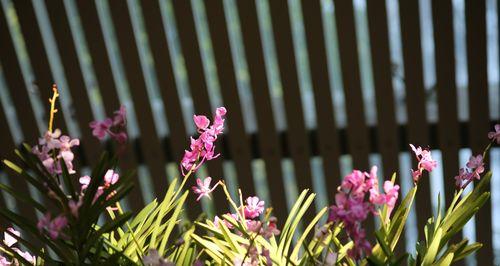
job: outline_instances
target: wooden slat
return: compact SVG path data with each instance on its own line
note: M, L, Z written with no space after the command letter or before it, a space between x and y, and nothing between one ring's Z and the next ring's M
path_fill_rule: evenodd
M368 170L368 161L369 147L368 134L364 114L364 106L360 80L358 55L357 50L356 31L354 17L354 10L352 1L335 0L335 16L337 28L339 50L342 73L343 86L346 104L347 121L348 147L350 155L352 156L354 169ZM368 219L366 226L367 232L371 231L375 228L373 219Z
M486 29L486 5L485 1L465 0L466 25L467 33L466 37L467 45L468 78L469 120L469 143L474 155L481 154L488 143L485 133L490 131L489 123L488 88ZM476 216L476 241L482 243L483 247L477 253L476 258L479 265L492 265L494 260L492 241L491 201L489 199Z
M119 108L120 104L116 86L113 78L111 65L105 45L103 32L100 26L96 5L94 1L76 1L82 25L90 55L92 59L92 63L102 98L104 102L104 109L109 116ZM136 170L138 165L131 139L125 146L124 150L120 155L120 168L123 170ZM134 175L135 181L135 187L129 195L130 199L128 202L133 210L139 210L143 205L143 199L137 178L137 175Z
M174 73L168 47L167 38L168 38L163 26L159 3L156 1L145 0L141 2L150 45L154 59L155 68L160 88L161 95L163 100L169 125L170 133L169 138L172 149L173 161L178 163L180 162L189 143L189 140L183 118L182 109L179 98L174 77ZM188 212L194 218L202 212L200 204L196 204L195 197L188 197L188 203L189 207Z
M237 6L240 22L245 55L249 73L253 98L257 108L255 108L258 131L258 143L260 151L260 156L264 160L268 184L272 188L271 199L273 208L273 213L278 219L279 223L283 224L286 218L287 210L283 179L283 174L281 164L282 154L279 143L280 143L276 129L271 102L267 76L266 74L263 50L258 21L256 5L255 1L237 1Z
M368 169L368 155L369 151L368 136L364 114L364 106L360 80L359 67L359 62L357 50L356 33L353 5L352 1L335 0L335 16L337 27L342 76L344 91L346 101L347 123L348 142L349 152L353 157L353 167L357 169Z
M255 191L251 165L251 158L248 135L245 133L245 129L235 73L234 63L233 63L227 25L224 12L223 0L205 1L208 23L211 35L212 43L221 89L221 93L224 104L231 112L227 118L229 130L229 148L236 167L236 171L238 178L238 183L244 190L244 194L251 196L255 195Z
M33 86L30 90L38 91L40 93L45 109L45 113L48 117L49 107L48 100L52 95L52 85L55 82L52 74L47 55L44 46L39 26L34 12L34 8L30 0L22 0L18 1L12 1L15 7L18 17L18 19L23 36L26 43L26 49L34 74ZM70 115L62 112L55 116L54 122L55 128L60 128L63 133L68 133L66 123L63 117Z
M390 54L386 4L386 0L372 0L367 2L367 11L369 30L371 53L372 68L374 83L377 113L377 124L378 132L377 136L378 150L382 157L383 171L384 180L390 179L393 173L397 173L399 168L398 145L399 144L397 130L397 125L395 113L394 92L392 81L392 68ZM396 250L400 255L405 252L403 240L401 245L397 245ZM399 177L396 181L401 184Z
M334 198L337 186L339 185L341 176L339 164L340 149L336 127L328 69L327 58L322 20L321 0L302 0L302 6L307 45L309 57L311 77L313 88L317 121L318 140L319 152L323 160L323 167L325 182L328 194L329 202L334 202Z
M283 91L283 95L286 114L287 130L287 142L294 165L295 175L299 192L304 189L308 189L312 188L312 181L310 161L310 148L307 139L307 135L302 107L300 90L294 51L288 4L286 0L277 0L275 1L269 1L272 24L280 75Z
M378 149L382 157L384 176L387 180L394 172L398 171L398 145L397 124L395 115L394 92L391 69L392 69L390 54L386 5L385 0L378 0L374 1L367 1L367 7L370 42L372 61L372 67L375 89L377 113L378 140Z
M408 142L418 146L427 147L430 139L426 117L426 99L423 75L422 52L420 35L419 8L419 0L400 0L399 5L400 21L404 67L404 76L406 96L406 107L408 119L407 126L407 134ZM419 240L425 240L423 229L426 223L427 219L431 217L432 213L430 198L430 181L425 177L419 184L417 198L424 199L416 203L416 207L417 223L419 235ZM416 161L414 156L409 147L407 147L413 162L412 166L416 168Z
M199 42L196 32L192 7L190 1L172 1L177 24L178 32L186 68L187 69L189 85L196 113L207 115L211 113L208 90L204 74ZM222 160L225 154L221 154L221 158L207 162L208 171L214 180L219 179L223 177ZM225 211L228 205L223 194L217 189L213 198L218 211ZM249 191L252 187L244 188L245 194L254 194L253 191ZM228 117L232 115L232 110L228 110ZM221 145L221 139L218 139L218 145ZM232 155L237 157L237 154Z
M436 66L437 92L439 116L438 129L438 133L439 147L442 151L445 185L446 202L449 203L453 198L454 188L453 184L454 180L453 178L457 173L459 167L458 162L458 156L459 136L455 133L458 132L457 103L457 96L455 80L455 68L453 28L452 5L451 0L446 0L442 1L432 1L432 7L434 30L435 56Z
M0 108L0 126L4 129L0 138L0 145L2 145L2 149L0 149L0 160L8 159L9 160L14 160L16 157L14 150L17 147L14 145L14 141L7 122L7 117L2 108ZM9 185L16 191L21 194L26 195L30 195L27 182L15 175L13 171L12 171L2 163L0 165L0 171L5 172L9 181ZM25 217L32 221L36 221L35 209L19 201L14 200L14 204L16 204L17 212L19 214L26 215ZM12 226L12 224L8 224L3 217L0 221L0 226ZM1 208L8 208L4 201L0 201ZM3 50L3 44L2 47Z
M95 165L99 158L102 150L99 144L98 139L93 136L89 127L89 123L94 120L90 103L83 76L78 59L75 45L72 36L68 18L64 8L64 4L62 0L46 1L46 5L52 28L57 44L58 51L62 62L67 82L68 88L63 88L59 86L59 91L61 95L67 91L71 94L73 101L73 106L72 111L74 111L76 119L81 131L81 147L84 151L87 164L91 166Z
M2 40L0 47L0 71L4 72L4 76L12 98L14 107L15 107L19 124L24 136L30 144L35 144L38 138L39 132L36 126L36 121L29 100L21 72L20 66L15 53L13 41L7 27L6 14L4 9L0 7L1 12L0 17L0 36ZM1 160L6 159L11 160L15 158L14 151L15 146L7 122L7 118L2 108L0 110L2 123L2 134L1 141L2 145ZM18 176L10 175L9 180L10 186L14 188L20 193L26 195L30 194L27 184L24 179L19 178ZM26 204L17 203L20 214L25 215L30 219L36 218L34 209Z
M150 175L153 183L155 193L157 197L163 196L167 187L165 155L158 135L155 126L152 111L147 92L144 76L143 77L137 46L135 39L128 6L126 1L116 1L111 4L110 9L112 16L123 63L137 116L138 124L140 131L140 144L145 164L148 166Z

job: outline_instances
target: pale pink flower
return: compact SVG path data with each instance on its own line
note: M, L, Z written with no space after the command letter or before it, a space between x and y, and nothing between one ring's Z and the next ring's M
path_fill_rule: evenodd
M246 226L248 231L256 233L259 233L262 227L262 223L259 221L250 220L246 220Z
M47 131L42 138L39 139L39 145L43 146L47 146L48 149L55 149L58 144L58 139L61 135L61 133L60 129L55 129L53 132Z
M244 210L245 218L252 219L257 217L264 212L264 201L259 200L259 198L255 196L253 197L248 197L246 200L246 204Z
M194 193L199 195L197 199L195 200L199 201L202 197L208 197L210 200L210 193L216 188L219 183L217 183L214 187L210 188L210 184L212 180L212 178L211 177L207 177L202 181L201 179L197 178L196 183L197 181L197 186L193 186L192 188L194 192Z
M500 144L500 124L496 124L494 127L495 130L491 132L488 133L488 138L492 140L492 141L496 141L497 144Z
M31 264L34 265L35 265L36 261L36 259L33 255L26 251L22 251L17 248L13 248L14 252L15 251L22 257ZM17 265L16 263L15 265Z
M12 262L8 261L7 258L3 257L5 256L0 255L0 266L8 266L12 265Z
M86 189L90 183L91 179L91 177L87 175L83 176L79 178L79 182L81 185L81 189L82 191Z
M104 184L105 186L109 186L115 184L119 179L119 174L115 172L111 169L110 169L105 173L104 180Z
M125 126L126 124L126 116L127 112L126 111L126 107L123 105L122 104L118 110L114 112L113 125L116 126Z
M4 241L3 239L4 244L10 247L17 243L17 240L13 235L20 237L20 232L16 231L14 228L10 227L6 229L6 232L4 232Z

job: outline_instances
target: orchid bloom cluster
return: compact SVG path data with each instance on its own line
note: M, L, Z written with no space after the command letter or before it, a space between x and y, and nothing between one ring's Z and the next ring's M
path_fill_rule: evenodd
M206 116L200 115L194 115L193 118L195 124L200 135L197 139L191 138L190 150L186 150L183 158L181 162L181 170L184 175L184 170L189 171L195 171L205 162L216 158L221 154L215 154L215 145L214 143L217 139L218 135L222 133L224 128L224 117L228 111L223 107L216 108L216 114L212 125L210 127L210 121Z
M376 174L377 167L373 166L370 173L363 172L355 170L344 178L335 197L335 205L331 206L328 221L331 222L342 222L347 234L354 241L354 247L347 252L351 258L358 259L371 254L371 245L366 238L366 233L362 226L363 221L366 220L369 214L378 215L377 207L387 205L387 215L389 215L393 208L399 195L399 186L394 184L390 181L385 181L383 187L385 193L380 193L378 185L378 178Z
M424 170L431 172L437 165L437 161L436 161L431 157L431 153L430 150L424 149L420 147L415 147L414 145L410 144L410 146L413 151L414 152L418 162L417 169L418 170L412 170L412 174L415 185L419 180L422 175Z
M52 132L47 130L43 137L39 139L38 144L32 148L32 152L40 159L47 170L51 174L61 174L62 170L61 163L64 162L69 173L71 174L75 173L72 162L74 158L74 154L70 149L75 146L79 146L80 142L79 139L71 139L69 136L61 135L61 130L57 129Z
M460 168L459 173L455 178L456 184L457 189L464 189L470 183L475 179L480 180L481 176L480 176L485 170L484 166L483 157L481 154L476 156L471 156L469 160L464 168Z
M92 121L89 125L92 130L92 135L101 140L102 140L108 135L118 143L122 144L126 142L128 138L126 131L126 108L122 105L119 110L115 111L113 118L106 118L101 121Z
M28 252L23 251L16 247L13 246L16 245L18 241L17 240L14 236L20 237L20 232L19 232L14 229L10 227L9 228L8 227L4 233L4 235L3 244L11 249L27 261L34 265L35 265L36 260L35 256L32 255ZM0 265L4 266L13 265L21 265L17 259L12 259L14 260L10 261L6 258L0 254Z

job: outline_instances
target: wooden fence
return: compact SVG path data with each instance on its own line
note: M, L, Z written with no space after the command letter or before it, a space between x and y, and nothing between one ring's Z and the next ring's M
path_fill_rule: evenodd
M452 178L459 170L459 149L469 147L474 154L480 152L488 142L486 135L494 123L490 109L499 108L496 102L490 107L488 94L486 0L465 0L466 50L468 77L467 99L469 118L465 121L459 121L458 110L466 107L458 105L452 0L431 0L438 122L427 120L426 109L429 99L429 89L424 86L422 35L420 7L418 0L400 0L397 4L399 17L390 17L385 0L365 0L374 93L372 103L376 108L376 125L367 123L360 65L360 55L353 1L336 0L332 3L340 64L342 89L345 99L346 127L340 127L334 103L335 97L329 59L330 46L326 36L325 0L216 1L151 1L102 1L46 0L2 0L0 19L0 61L4 89L10 97L10 102L2 101L3 108L0 112L0 158L13 157L12 151L19 140L33 143L42 132L51 85L56 82L71 97L74 108L58 117L56 124L65 132L77 127L81 141L80 153L84 166L93 165L105 145L92 137L87 123L96 119L95 92L99 93L104 113L111 114L120 104L120 81L127 84L135 113L138 132L128 145L129 152L122 160L121 167L129 169L145 166L149 173L153 195L162 196L168 183L165 170L167 163L178 163L183 154L191 131L186 123L185 94L181 89L175 53L182 54L187 92L191 97L195 114L209 114L213 110L211 100L214 96L206 73L216 73L220 90L220 101L229 111L227 122L228 130L219 146L223 157L207 164L207 172L214 177L223 177L227 172L225 163L234 163L238 183L246 195L259 194L261 188L256 186L253 160L262 159L270 198L277 216L283 217L287 209L286 174L282 167L283 159L291 159L298 190L313 187L312 158L321 158L327 199L331 202L341 177L340 156L348 154L352 156L352 168L369 169L369 154L380 154L385 178L398 171L400 154L408 151L408 143L431 147L442 152L446 200L450 200L453 194ZM389 20L399 19L405 101L406 123L398 123L394 82L394 67L391 56ZM263 1L268 9L279 79L281 83L284 114L277 115L271 86L268 57L265 51L262 18ZM304 46L308 62L313 106L303 106L304 92L299 71L303 66L296 52L293 18L290 11L292 3L301 7ZM238 91L239 81L231 32L235 26L243 44L240 54L245 60L249 94L253 100L256 131L246 130L247 110L241 106L249 100ZM493 265L491 206L489 202L476 217L476 239L485 244L477 257L479 265ZM430 183L424 181L419 191L421 199L416 204L417 225L421 229L432 212ZM159 131L150 89L149 75L154 76L168 126L168 133L164 134ZM145 195L145 183L137 178L136 187L129 202L130 208L139 209L150 195ZM199 40L203 29L208 31L215 72L207 71L205 55L207 42ZM30 193L26 182L10 178L9 183L23 193ZM147 39L146 45L153 65L152 71L144 66L143 39ZM194 6L201 3L206 24L200 26ZM20 134L8 129L13 127L8 118L12 116L6 109L15 113ZM226 211L227 205L221 196L215 196L216 210ZM115 43L107 40L106 20L111 21ZM89 84L85 75L88 64L93 70L95 84ZM308 127L306 115L313 111L317 126ZM199 204L190 204L189 214L193 216L201 211ZM18 203L18 211L33 216L35 212ZM142 12L140 17L144 33L137 29L137 16L135 12ZM237 22L227 14L230 7L236 10ZM112 52L117 50L120 65L116 66ZM121 81L116 78L119 67L125 75ZM85 57L80 51L82 43L86 48ZM286 124L285 130L278 128L278 123ZM173 27L178 35L168 34ZM3 197L0 204L7 206Z

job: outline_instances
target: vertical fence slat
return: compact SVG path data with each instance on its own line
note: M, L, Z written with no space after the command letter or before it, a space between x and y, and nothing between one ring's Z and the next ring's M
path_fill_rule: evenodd
M237 85L234 66L231 54L231 50L227 25L224 12L223 0L205 1L208 21L214 53L221 89L221 94L225 105L227 106L231 113L228 117L229 137L229 146L232 157L235 163L238 179L238 183L245 189L244 193L252 197L255 193L251 164L251 156L249 146L249 138L245 131L239 95Z
M255 108L258 128L258 135L260 154L265 163L266 172L268 184L272 189L271 198L274 214L279 218L279 223L284 223L287 211L286 200L283 179L283 173L281 165L282 153L279 144L279 140L274 119L267 76L265 69L265 64L262 43L259 28L256 4L255 1L236 1L241 27L245 55L247 62L253 98L256 105L258 102L258 108Z
M299 192L304 189L308 189L312 188L312 181L310 161L310 150L307 133L304 120L304 116L302 108L301 97L293 43L292 30L290 22L289 7L287 1L283 0L269 1L269 3L274 37L279 68L279 72L282 86L285 109L286 113L287 131L287 142L294 165L295 176Z
M47 54L45 50L39 26L34 12L34 8L31 1L27 0L21 0L19 1L12 1L15 7L18 17L21 30L27 47L26 48L34 74L33 88L38 88L43 102L44 104L52 96L52 86L54 80L49 63ZM71 114L61 114L55 116L54 125L62 131L67 133L67 127L63 116L67 116ZM45 112L48 117L49 105L45 104Z
M337 187L340 182L340 173L339 160L340 152L338 135L335 121L327 62L327 58L322 18L321 0L316 0L310 1L306 0L302 0L302 6L307 45L309 57L311 78L313 87L314 98L316 106L316 110L319 153L323 160L323 167L325 182L327 189L329 202L334 202L334 197Z
M153 185L153 189L157 197L164 195L167 184L165 155L157 132L155 127L151 105L149 101L145 80L142 72L138 49L135 38L128 6L126 1L115 1L110 8L122 59L134 105L137 115L138 124L140 131L140 145L144 161L144 163L148 166Z
M443 1L432 1L432 8L434 28L435 54L436 63L437 93L439 117L438 128L438 133L439 147L442 152L444 173L445 195L447 204L452 201L455 187L452 185L454 181L453 177L457 174L458 168L458 153L459 141L457 113L457 90L455 80L455 68L453 28L452 4L451 0Z
M172 61L169 54L169 48L167 42L168 37L163 26L159 3L155 1L146 0L141 2L146 26L153 56L161 94L164 104L169 125L170 133L169 138L173 156L172 161L179 163L189 142L189 138L186 131L182 113L182 109L179 98L174 77L174 73L172 65ZM188 211L194 218L201 213L200 204L195 203L195 197L189 197L188 200L189 207Z
M105 45L103 32L100 25L96 5L94 1L76 1L83 30L86 40L101 95L104 100L104 108L108 116L111 115L115 110L119 108L120 104L116 86L112 77L112 72L111 65ZM131 140L125 146L124 150L120 155L120 166L122 170L135 170L138 166L134 149ZM143 205L143 200L136 174L134 178L136 186L128 196L132 199L127 201L134 210L139 210Z
M38 139L39 132L36 126L36 121L27 94L23 80L20 67L14 49L12 38L7 27L6 14L4 9L0 7L1 12L0 19L0 36L2 40L0 48L0 66L4 74L13 102L19 121L15 121L20 124L26 141L30 144L35 144ZM1 149L6 151L2 152L0 160L7 159L12 160L14 157L14 150L15 146L7 124L6 114L1 116L4 124L1 140L3 145ZM13 176L9 180L12 187L22 194L29 195L30 193L26 182L17 176ZM35 214L34 209L26 204L18 202L19 213L31 219L35 219ZM4 114L4 110L0 110L1 113Z
M353 158L353 167L359 169L368 169L368 164L369 145L367 129L364 114L364 108L359 70L359 63L356 38L356 32L354 18L354 10L352 1L347 1L335 0L335 17L337 26L340 58L343 84L346 101L348 144L349 152Z
M353 165L354 169L368 170L368 163L369 145L367 128L364 115L364 108L359 69L359 63L357 47L353 2L352 1L334 0L335 10L335 17L337 28L339 50L342 73L343 86L346 102L347 122L348 146L349 152L352 157ZM367 223L366 230L370 231L374 229L374 221L370 218Z
M469 125L469 143L474 155L481 153L488 143L485 133L490 131L489 125L488 86L486 30L486 5L485 1L477 1L465 0L467 55L468 71ZM481 242L483 246L477 253L476 258L479 265L492 265L494 257L493 253L492 240L491 202L489 199L476 216L476 236L477 242Z
M398 145L397 124L395 115L394 96L394 92L391 72L392 68L390 54L387 15L385 0L367 1L368 20L372 61L372 67L375 89L377 113L378 151L382 156L384 174L385 178L389 178L394 172L398 171Z
M395 114L394 91L392 80L392 68L390 54L386 4L386 0L370 0L366 2L367 4L367 13L369 29L370 42L372 66L377 113L377 135L378 151L382 157L383 173L384 179L389 179L393 173L397 173L399 157L398 159L399 144L397 130L397 124ZM401 254L404 252L404 243L402 240L402 245L397 245L396 251ZM397 183L401 183L398 176Z
M429 143L429 132L425 113L426 99L423 75L422 50L421 47L419 13L419 0L400 0L399 5L400 21L404 67L404 75L406 98L406 107L408 118L407 132L408 142L420 146L426 147ZM419 241L424 239L423 229L427 220L431 215L432 211L430 199L430 181L425 179L419 183L418 193L418 197L424 199L416 203L417 217L417 223L419 235ZM416 161L411 151L409 152L415 167ZM410 169L405 170L410 172Z
M209 99L209 95L204 73L199 41L196 32L193 10L190 1L173 1L174 11L177 24L179 37L187 71L189 85L195 109L198 114L211 114L211 109ZM214 179L222 178L223 174L222 165L222 160L224 153L221 158L217 160L213 160L207 163L208 171ZM224 196L219 190L216 189L214 197L216 207L218 211L225 210L227 206ZM231 116L231 110L228 110L228 116ZM252 192L245 189L247 193ZM231 156L238 156L236 153Z
M81 147L84 151L86 160L88 165L95 165L100 156L100 148L99 141L92 135L89 127L89 123L94 120L90 103L77 55L75 45L73 40L67 15L65 11L63 1L58 0L54 1L46 1L47 9L56 41L69 88L59 88L60 94L70 91L73 101L73 109L75 113L75 117L82 133L81 140Z

